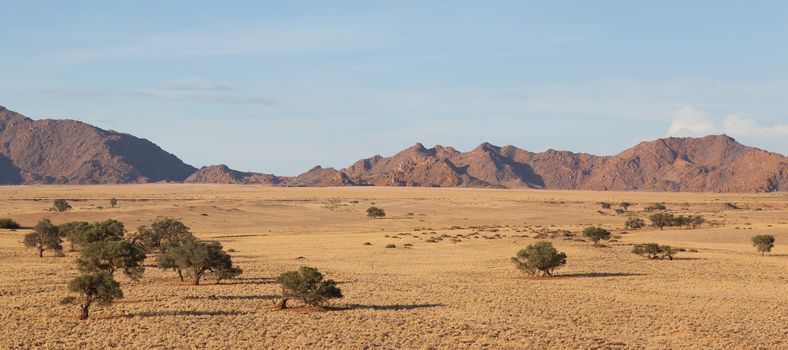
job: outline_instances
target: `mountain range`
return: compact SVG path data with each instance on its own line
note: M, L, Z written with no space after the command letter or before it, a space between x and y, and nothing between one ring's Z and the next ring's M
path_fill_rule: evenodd
M104 130L75 120L30 119L0 106L0 184L100 184L166 182L237 184L254 184L274 186L398 186L566 189L581 190L728 192L768 192L788 190L788 157L743 145L727 135L715 135L697 138L667 138L641 143L612 156L602 156L564 151L531 152L512 146L500 147L484 142L471 151L461 152L451 147L436 146L428 148L419 143L390 157L376 156L358 161L344 169L315 167L300 175L292 177L234 170L224 165L212 165L196 169L149 141L127 134Z

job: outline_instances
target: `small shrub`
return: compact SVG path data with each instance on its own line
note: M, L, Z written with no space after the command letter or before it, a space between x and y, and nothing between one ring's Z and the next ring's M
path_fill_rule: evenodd
M101 305L109 305L116 299L122 298L123 294L119 283L113 279L112 275L106 272L101 272L96 274L82 275L75 278L68 283L68 291L79 294L79 299L72 296L63 298L60 303L64 305L67 304L79 304L81 309L79 319L84 320L88 318L90 306L95 302Z
M388 244L384 247L387 248L396 248L396 245L392 243Z
M381 208L375 207L371 207L367 209L367 216L374 219L374 218L385 217L386 215L385 211Z
M297 271L292 271L283 273L277 277L276 282L279 283L282 289L282 295L280 299L276 304L277 309L283 309L287 308L287 301L292 298L300 299L307 305L317 307L321 307L331 299L339 298L343 297L341 289L336 286L336 282L332 280L324 280L324 276L316 268L303 266Z
M1 219L0 220L0 229L20 229L21 227L18 223L11 219L5 218Z
M635 216L630 216L627 220L625 224L626 228L631 229L637 229L641 228L645 226L645 221Z
M763 255L771 251L774 246L775 240L774 236L770 235L758 235L751 238L753 245L760 254Z
M633 248L632 253L646 257L650 259L664 259L673 260L673 256L676 251L669 246L665 245L660 245L656 243L647 243L643 244L636 244Z
M624 201L625 202L622 202L618 205L625 211L627 211L629 207L633 205L632 203Z
M625 212L625 210L620 208L616 208L615 211L618 214L624 214Z
M66 199L57 199L53 201L53 206L57 211L62 212L66 211L72 208Z
M644 208L644 210L648 212L657 211L663 211L667 210L667 207L662 203L657 203L653 204Z
M112 198L111 198L109 202L111 207L111 208L115 208L117 206L118 200L114 197Z
M372 243L370 242L364 242L363 245L368 246L372 245Z
M530 275L535 276L541 274L544 276L552 276L554 270L566 264L566 254L555 249L550 242L544 241L539 241L519 251L516 256L511 259L518 269Z
M583 230L583 236L589 239L594 242L594 245L598 245L599 240L607 240L611 238L611 234L608 230L598 227L589 227Z
M600 205L602 209L611 209L611 203L603 202L601 202Z

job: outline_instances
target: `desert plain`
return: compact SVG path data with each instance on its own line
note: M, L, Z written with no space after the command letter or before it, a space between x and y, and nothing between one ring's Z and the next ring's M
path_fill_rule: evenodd
M92 186L0 186L0 218L12 218L24 226L33 226L39 219L48 218L56 224L73 221L121 220L129 232L161 215L182 219L199 238L221 241L243 273L239 278L217 284L207 281L198 286L180 282L174 272L157 270L153 256L147 260L144 277L137 282L118 275L125 297L111 306L92 308L90 320L78 321L76 307L57 304L67 293L66 283L78 273L73 262L78 252L66 250L64 258L47 251L42 259L20 242L29 229L0 231L0 348L95 349L111 348L360 349L380 348L395 349L788 349L788 194L666 193L363 187L321 188L288 188L241 185L148 184ZM301 307L295 300L287 311L272 307L281 289L272 280L279 274L303 265L316 267L342 287L344 296L322 311ZM523 276L509 260L518 250L543 238L568 255L567 264L552 279ZM647 220L646 205L663 201L672 213L703 215L708 222L697 229L678 228L626 230L623 222L633 214ZM631 253L632 244L654 242L684 249L674 260L650 260ZM580 233L587 226L601 226L612 231L615 238L600 248L582 240ZM776 237L776 248L763 257L752 247L750 236L767 233ZM53 199L67 198L74 209L62 213L50 211ZM364 214L370 205L385 209L387 217L371 219ZM636 203L623 214L614 210L621 201ZM118 198L118 207L109 208L109 198ZM601 209L599 202L613 203L612 209Z

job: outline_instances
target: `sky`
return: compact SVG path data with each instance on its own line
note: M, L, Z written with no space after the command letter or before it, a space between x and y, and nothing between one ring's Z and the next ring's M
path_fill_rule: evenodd
M610 155L641 142L669 136L696 136L725 133L748 145L788 155L788 1L190 1L0 1L3 17L0 29L0 105L32 118L68 118L149 139L193 166L223 163L238 170L295 175L318 165L342 168L374 154L389 156L418 142L429 146L439 144L467 151L484 142L536 151L555 149Z

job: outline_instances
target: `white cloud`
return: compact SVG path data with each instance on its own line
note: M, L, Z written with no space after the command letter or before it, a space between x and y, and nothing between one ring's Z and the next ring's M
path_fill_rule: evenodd
M714 123L706 113L691 106L685 106L678 110L674 115L673 120L667 132L667 136L686 135L705 135L714 132L716 129Z
M755 120L744 116L736 115L730 115L723 122L722 128L726 134L737 135L781 135L788 134L788 124L779 124L769 127L760 126Z

